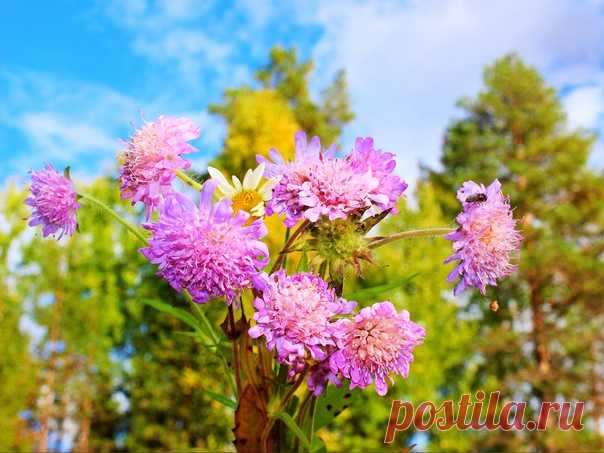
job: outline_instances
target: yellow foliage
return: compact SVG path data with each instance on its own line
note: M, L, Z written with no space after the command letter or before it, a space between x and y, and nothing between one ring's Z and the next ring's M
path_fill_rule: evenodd
M292 158L294 151L293 137L295 132L300 129L290 108L280 95L273 90L264 90L254 91L245 89L231 92L225 104L216 108L215 112L223 116L228 124L228 130L224 145L223 152L215 164L223 169L241 177L247 169L256 167L256 154L267 156L270 148L277 148L285 158Z

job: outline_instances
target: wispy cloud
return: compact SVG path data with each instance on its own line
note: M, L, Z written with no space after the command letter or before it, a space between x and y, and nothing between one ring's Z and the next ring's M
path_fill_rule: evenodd
M317 15L327 31L314 52L322 68L344 67L348 71L354 108L358 119L353 127L355 134L374 134L378 144L399 153L402 173L411 181L418 176L417 160L436 166L443 130L456 112L453 105L460 96L473 95L480 87L483 67L507 52L517 52L531 64L535 65L560 88L570 83L579 83L577 76L601 71L600 63L604 54L604 15L596 3L537 0L529 2L518 0L491 2L455 0L447 1L424 0L404 2L327 2L320 4ZM575 115L576 125L593 126L594 108L602 113L602 105L594 106L584 93L575 100L574 111L583 110L583 117Z

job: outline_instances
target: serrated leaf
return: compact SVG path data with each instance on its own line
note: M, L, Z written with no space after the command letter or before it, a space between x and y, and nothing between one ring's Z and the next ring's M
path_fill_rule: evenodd
M339 388L332 385L328 386L324 394L319 397L316 402L316 406L314 428L315 432L332 421L336 417L344 410L354 404L360 398L360 391L357 389L351 391L345 383Z
M360 289L344 295L347 300L364 301L375 300L379 296L386 294L400 288L408 283L413 279L419 275L419 273L415 273L391 283L379 285L372 287Z

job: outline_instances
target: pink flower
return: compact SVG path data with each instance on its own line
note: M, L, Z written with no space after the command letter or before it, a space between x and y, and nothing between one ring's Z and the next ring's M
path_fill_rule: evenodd
M481 293L485 294L487 284L497 286L497 280L512 274L516 267L511 262L512 255L520 248L521 236L516 229L516 221L513 217L508 199L502 194L500 182L496 180L487 188L472 181L465 182L458 191L457 196L462 205L463 210L456 218L459 227L455 232L448 234L445 238L453 241L453 248L454 252L444 263L459 260L459 264L453 269L448 278L451 282L460 276L460 280L454 291L455 295L459 294L469 286L473 286L479 289Z
M423 327L410 321L408 312L403 310L398 314L391 302L380 302L369 307L363 308L354 320L342 319L337 322L339 333L337 341L338 350L331 355L329 363L332 374L339 374L350 380L350 388L365 388L374 381L378 395L384 396L388 391L387 378L392 381L391 374L398 374L407 378L410 364L413 359L412 351L414 347L422 343L425 336L425 331Z
M48 163L43 171L31 172L32 182L30 188L31 196L26 200L26 204L32 207L33 211L28 226L43 225L43 236L52 235L60 231L59 239L63 234L72 235L77 227L76 213L79 208L76 192L72 181L59 173Z
M199 208L184 196L176 193L168 195L160 212L160 220L156 223L148 223L143 226L152 233L148 247L142 248L141 253L151 261L159 266L158 275L166 279L177 292L187 288L195 302L203 303L213 298L224 296L229 304L235 299L241 289L251 287L253 281L268 262L268 248L259 239L266 235L266 228L262 220L257 220L248 225L249 214L239 211L234 214L229 200L222 200L216 204L212 204L212 196L217 183L208 181L203 186Z
M278 361L290 366L290 377L305 369L308 359L320 361L326 358L326 347L336 345L333 336L335 325L332 321L334 316L339 314L350 313L356 304L337 297L333 289L317 275L310 273L302 273L288 276L281 270L270 276L265 276L263 280L257 280L261 295L254 300L256 311L254 318L256 325L249 330L249 334L253 339L264 335L268 350L276 349Z
M357 138L355 142L355 146L348 158L352 166L357 172L364 173L370 172L379 182L377 187L372 190L370 196L372 200L372 212L365 212L365 217L377 214L390 208L392 213L396 213L396 203L408 186L406 182L401 180L398 176L392 173L396 167L395 154L381 151L374 148L374 143L371 137L366 138Z
M272 197L267 206L267 213L284 213L286 217L285 224L290 227L303 218L315 223L323 216L330 220L346 218L351 215L368 216L392 208L406 187L405 183L392 173L395 164L391 154L374 150L372 139L357 139L357 147L348 158L336 158L334 146L322 152L319 137L314 137L308 144L304 132L299 132L295 135L296 155L294 162L286 162L277 151L271 150L272 163L258 155L258 161L266 164L266 177L279 179L273 190Z
M161 116L153 122L144 124L128 141L126 149L123 154L124 162L120 174L120 186L122 198L131 200L132 204L141 201L145 206L147 218L160 207L166 195L172 192L171 184L177 169L185 169L190 167L190 163L181 157L182 154L193 152L195 148L187 142L199 137L199 128L195 126L191 120L184 118Z

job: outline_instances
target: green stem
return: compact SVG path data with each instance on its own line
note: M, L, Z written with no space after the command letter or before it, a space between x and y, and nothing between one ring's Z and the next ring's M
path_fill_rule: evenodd
M302 430L296 423L288 413L280 411L275 414L275 418L280 419L292 432L302 443L304 448L309 452L311 451L311 442L307 439Z
M147 239L143 231L139 228L129 222L108 206L100 200L90 195L83 193L78 193L78 196L83 199L100 208L111 216L125 227L142 242L147 246Z
M287 252L295 241L306 229L310 223L308 220L305 220L289 237L284 245L275 262L269 273L270 274L283 267L283 263L286 256Z
M281 401L276 411L270 414L269 415L269 420L262 434L261 441L263 446L266 451L268 451L268 441L270 434L275 422L279 418L279 414L283 412L287 405L291 397L293 396L304 380L306 376L306 371L303 371L300 375L296 382L291 386Z
M201 184L190 177L184 172L182 170L178 169L174 171L177 177L178 177L184 182L197 191L201 191L202 189L202 184Z
M431 228L412 230L397 233L387 236L379 236L371 238L368 238L369 242L369 247L372 249L379 247L398 240L409 238L418 237L441 236L455 231L455 229L447 227L434 227L436 228Z
M207 330L207 334L213 343L213 344L216 349L217 354L221 361L228 377L230 385L236 396L238 393L238 388L228 363L220 351L219 348L220 339L213 326L199 305L193 301L192 297L187 289L183 290L183 294L187 300L194 308L197 313L199 318Z

